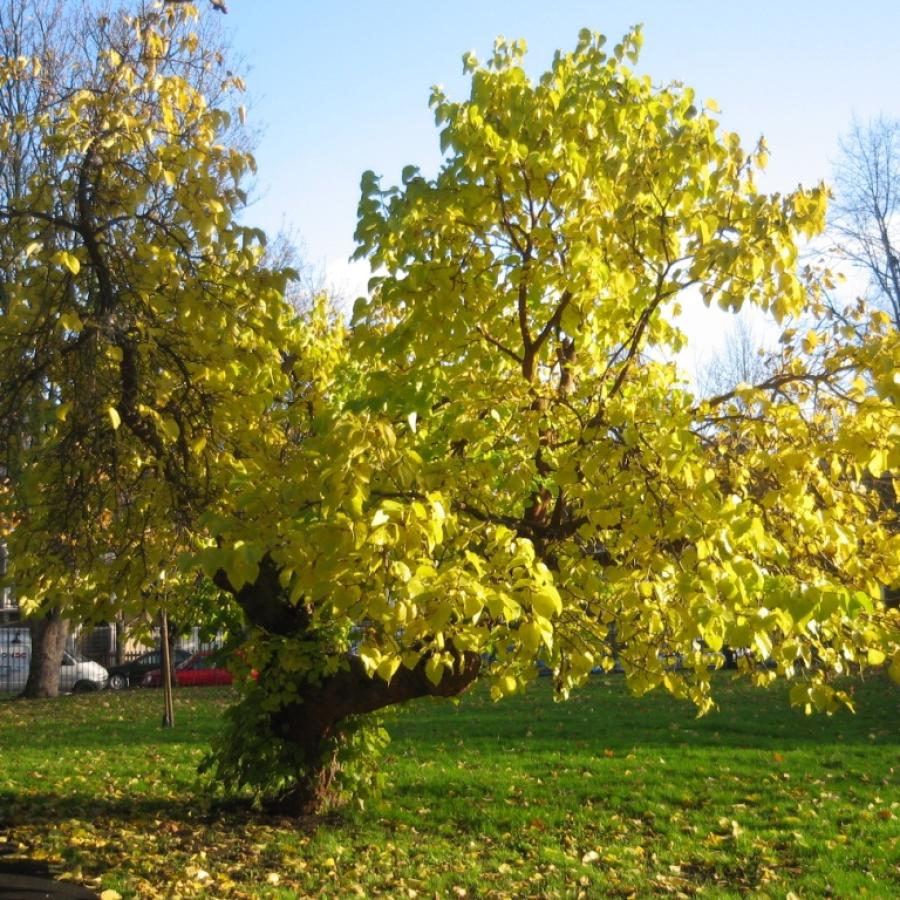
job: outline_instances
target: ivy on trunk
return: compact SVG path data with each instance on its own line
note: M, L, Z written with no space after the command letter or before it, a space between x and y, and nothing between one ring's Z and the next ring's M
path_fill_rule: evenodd
M350 780L358 781L359 752L354 753L354 744L372 745L372 736L367 730L377 731L375 713L423 697L452 697L461 694L478 678L482 663L479 653L455 652L456 666L445 670L437 682L428 676L426 657L410 668L399 667L389 680L373 677L353 650L342 653L329 639L326 629L315 627L311 611L301 603L292 603L282 587L278 565L268 555L260 562L258 577L236 591L223 570L216 574L216 584L235 595L251 628L240 652L249 669L256 647L267 661L246 680L246 696L229 715L231 724L208 764L223 782L237 788L258 783L260 798L268 808L292 815L314 815L338 801ZM303 647L321 664L286 673L277 650L279 646ZM258 749L263 738L268 752L247 752L248 746ZM252 759L252 770L243 764ZM266 758L272 763L266 771Z

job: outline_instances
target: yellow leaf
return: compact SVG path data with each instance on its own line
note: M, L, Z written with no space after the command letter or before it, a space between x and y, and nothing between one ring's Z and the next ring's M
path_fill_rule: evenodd
M518 629L518 635L524 648L530 653L534 653L537 649L540 643L541 633L536 624L530 622L526 622Z
M887 454L882 450L878 450L873 454L868 463L867 467L872 476L876 478L880 477L886 468L887 462Z
M432 656L425 662L425 672L426 676L431 683L436 686L440 683L444 668L443 662L438 658Z
M363 644L358 649L358 655L367 673L370 675L374 673L381 660L381 654L376 648Z
M115 407L109 406L107 409L107 413L113 429L116 430L120 427L121 422L121 418Z
M115 890L111 889L105 889L100 895L100 900L122 900L122 895Z
M896 684L900 685L900 651L897 651L893 656L891 664L888 669L888 673L891 678Z
M814 330L809 330L802 341L803 350L808 353L813 352L819 343L819 337Z
M381 660L375 671L385 682L390 682L400 665L400 659L396 657L388 657Z
M70 271L73 275L77 275L80 270L80 262L75 256L67 251L61 250L55 253L51 259L54 264L62 265Z
M370 528L375 529L389 522L390 518L384 510L380 509L375 512L370 523Z
M73 313L65 313L60 316L58 321L64 330L79 333L83 327L82 321L77 313L71 312Z
M549 618L555 614L559 614L562 610L562 601L558 592L554 586L550 584L546 584L537 589L532 596L532 607L534 611L545 618Z

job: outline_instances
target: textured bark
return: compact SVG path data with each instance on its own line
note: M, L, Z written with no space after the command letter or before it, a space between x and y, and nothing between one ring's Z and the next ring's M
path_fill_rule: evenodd
M425 660L411 670L400 667L389 683L368 675L358 657L349 657L349 667L315 685L304 686L302 702L286 706L273 715L273 728L275 732L300 747L305 765L305 775L292 790L282 795L273 805L278 812L294 815L312 815L320 812L329 799L329 792L339 768L334 752L327 752L343 721L349 717L363 715L422 697L452 697L463 693L478 677L482 660L476 653L466 653L458 656L456 669L452 672L446 671L438 684L434 684L425 676Z
M60 610L52 609L43 617L31 623L31 638L32 644L28 678L22 695L31 698L45 698L58 696L59 690L60 672L68 629L68 620L64 619Z
M298 673L298 694L301 700L281 708L272 714L271 721L273 732L298 747L302 758L304 771L296 787L279 798L271 805L281 813L293 815L312 815L320 812L327 803L334 778L339 770L334 744L342 723L349 718L364 715L421 697L450 697L462 694L477 678L482 664L478 653L456 653L456 665L453 671L446 670L437 686L426 677L424 659L412 669L399 668L389 683L367 674L360 658L348 655L346 667L320 680L305 681L303 673ZM310 628L310 612L301 604L290 603L280 582L277 565L267 556L262 560L257 580L235 591L222 571L216 575L216 584L234 595L250 623L270 633L285 636L303 636Z

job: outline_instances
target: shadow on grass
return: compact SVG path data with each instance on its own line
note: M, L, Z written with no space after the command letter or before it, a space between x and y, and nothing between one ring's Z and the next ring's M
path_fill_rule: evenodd
M288 818L255 808L249 798L220 799L193 795L181 800L158 798L93 796L85 794L61 794L52 792L24 796L3 790L0 794L0 829L52 824L67 820L114 822L147 827L155 822L175 820L187 831L199 825L228 825L235 828L246 824L270 826L289 824L296 831L313 831L321 825L340 825L344 820L340 813L331 812L320 815Z

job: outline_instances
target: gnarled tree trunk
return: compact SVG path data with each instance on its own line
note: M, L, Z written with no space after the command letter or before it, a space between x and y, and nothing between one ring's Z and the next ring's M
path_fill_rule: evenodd
M346 720L422 697L452 697L463 693L479 677L481 657L473 652L457 652L454 671L446 670L436 686L426 675L424 658L412 670L400 666L389 682L369 675L358 656L348 655L345 666L329 675L315 675L312 679L302 672L297 672L297 701L286 703L270 714L271 732L298 749L302 768L294 786L277 797L271 806L280 813L291 815L314 815L329 803L335 778L340 771L335 740ZM234 594L249 623L273 635L296 638L310 635L310 615L303 605L291 603L279 581L278 568L267 555L261 563L259 575L254 582L235 592L222 571L215 577L218 585ZM262 687L267 674L261 671L259 678Z
M272 715L275 732L301 747L306 771L294 789L282 795L277 802L278 810L291 815L307 815L317 813L327 803L332 783L339 769L334 754L326 753L342 722L351 717L373 713L388 707L426 696L452 697L462 693L477 679L482 659L474 652L459 655L457 668L452 672L445 672L437 686L426 677L424 660L412 669L399 668L389 682L368 675L359 658L350 656L348 666L304 691L303 702L287 705Z
M31 698L45 698L58 696L59 692L60 672L68 629L68 620L64 619L59 609L52 609L42 617L31 622L30 627L32 644L28 678L22 695Z

